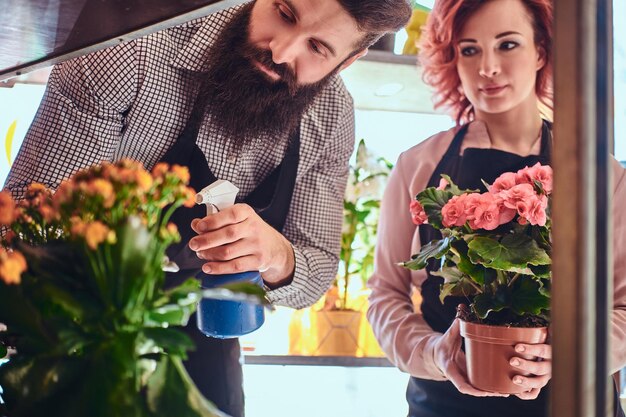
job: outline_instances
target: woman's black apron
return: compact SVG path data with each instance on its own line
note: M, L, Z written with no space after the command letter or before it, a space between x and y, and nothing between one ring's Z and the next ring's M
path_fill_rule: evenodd
M188 353L188 358L185 362L186 369L202 394L220 409L233 417L240 417L244 415L244 400L241 361L241 353L238 339L216 339L205 336L197 329L195 313L191 318L185 330L195 343L196 349ZM298 128L290 137L288 149L281 163L245 198L237 200L253 207L263 220L281 233L286 220L294 188L299 159L300 139ZM190 176L190 186L199 191L217 179L208 166L205 156L196 143L197 137L204 112L201 100L197 100L187 125L175 143L162 158L161 162L189 167ZM177 284L190 277L202 275L201 268L203 263L188 246L189 239L197 235L191 228L191 221L195 218L202 218L206 216L206 205L198 205L191 208L180 207L173 215L171 219L177 226L181 235L180 243L170 246L167 251L168 257L182 269L175 274L167 273L166 285L171 286Z
M539 417L548 415L549 384L542 389L537 399L530 401L511 396L506 398L500 397L476 397L460 393L450 381L436 381L411 377L407 389L407 399L409 406L409 417ZM550 164L551 147L551 125L544 120L542 130L540 155L531 155L524 157L511 153L495 149L466 148L460 156L461 146L469 125L463 126L456 134L452 142L430 178L427 186L438 186L442 174L448 174L453 182L463 189L479 189L483 192L487 190L481 180L491 183L504 172L514 172L525 167L535 165L538 161L542 164ZM439 299L440 287L444 279L430 274L437 267L432 261L426 268L428 275L421 288L422 299L421 310L425 320L434 331L445 333L455 318L457 305L461 303L467 304L469 300L464 297L447 297L442 305ZM440 232L427 224L419 227L420 239L422 243L441 238ZM616 412L616 416L624 416L620 407Z

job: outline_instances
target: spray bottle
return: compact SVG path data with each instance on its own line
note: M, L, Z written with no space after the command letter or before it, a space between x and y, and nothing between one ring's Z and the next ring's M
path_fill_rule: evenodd
M249 333L259 328L264 322L264 310L263 306L245 302L213 299L203 299L199 302L197 316L197 325L200 331L210 337L225 339L238 337ZM230 182L223 180L217 180L200 191L196 196L196 204L206 204L208 216L234 204L239 189ZM248 282L261 286L262 280L259 270L240 273L219 275L203 275L201 285L203 289L213 288L233 283Z

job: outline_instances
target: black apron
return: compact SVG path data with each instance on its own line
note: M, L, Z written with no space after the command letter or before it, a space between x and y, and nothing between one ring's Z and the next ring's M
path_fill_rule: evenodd
M520 399L514 396L506 397L477 397L460 393L450 381L436 381L410 377L406 395L409 406L409 417L540 417L548 415L548 403L550 384L542 389L537 399L531 401ZM428 182L427 187L438 186L442 174L448 174L453 182L463 189L479 189L483 192L487 191L481 179L490 184L504 172L514 172L527 166L532 166L539 162L545 165L550 164L551 146L551 125L544 120L542 130L540 155L531 155L524 157L511 153L495 149L468 148L460 155L461 146L469 124L463 126L456 134L453 140ZM433 330L444 334L452 323L456 315L456 306L462 303L468 304L470 300L465 297L448 296L443 304L439 301L440 287L444 279L431 274L438 266L431 259L426 268L428 275L421 288L422 301L421 310L425 320ZM434 239L441 239L441 233L428 224L419 226L420 240L423 244ZM616 416L624 416L617 402Z
M189 374L203 395L212 402L221 410L233 417L242 417L244 413L244 399L241 360L241 352L238 339L216 339L205 336L197 329L195 313L191 318L185 330L195 343L196 349L188 353L188 358L184 363ZM286 220L294 188L299 159L300 139L297 129L290 137L286 154L281 163L245 198L236 200L252 206L263 220L281 233ZM161 162L189 167L190 176L190 186L199 191L217 179L208 166L205 156L196 143L197 136L204 112L202 103L197 99L186 127L175 143L162 158ZM170 246L167 251L168 257L180 267L180 272L167 274L166 285L171 286L176 285L192 276L201 277L201 267L203 263L188 246L189 239L197 235L191 228L191 221L195 218L202 218L206 216L206 205L197 205L191 208L181 207L174 212L171 219L177 226L181 235L181 242Z

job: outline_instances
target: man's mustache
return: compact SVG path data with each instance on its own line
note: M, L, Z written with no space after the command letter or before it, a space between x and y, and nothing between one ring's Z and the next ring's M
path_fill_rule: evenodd
M250 61L255 61L274 72L279 76L279 80L275 82L285 84L289 89L291 95L295 95L298 89L297 81L295 74L287 64L276 64L273 60L271 51L257 48L249 44L245 49L243 56Z

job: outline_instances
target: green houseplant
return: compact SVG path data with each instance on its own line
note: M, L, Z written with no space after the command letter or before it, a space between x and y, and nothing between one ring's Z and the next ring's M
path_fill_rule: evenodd
M401 265L410 269L423 269L431 262L436 265L432 274L443 278L440 295L441 302L448 296L465 296L470 306L460 309L462 334L466 337L470 381L478 388L495 391L514 393L516 389L503 373L502 386L490 381L483 381L479 368L493 365L488 356L499 355L507 364L512 352L494 353L480 353L473 355L482 360L475 370L471 363L474 346L469 339L480 331L491 332L489 338L496 334L525 333L524 328L534 335L529 340L517 339L521 343L543 343L547 334L546 328L549 324L551 265L551 237L550 198L552 190L552 171L550 167L537 164L514 172L504 173L491 184L485 184L488 191L483 193L477 190L461 190L444 174L440 187L430 187L417 194L410 208L414 224L428 224L441 232L441 238L425 243L419 252ZM512 335L510 350L516 340Z
M393 165L385 159L374 155L366 146L365 142L362 138L357 146L355 161L349 168L350 172L344 199L344 215L342 233L339 271L331 289L331 295L326 305L328 309L349 310L349 291L352 278L357 277L363 285L372 273L380 204L385 183Z
M194 192L186 186L190 176L185 167L157 164L150 174L137 162L124 160L114 164L102 163L80 172L61 184L54 194L43 185L31 184L22 200L15 202L7 191L0 193L0 225L6 228L0 249L0 322L8 327L0 334L0 357L11 351L9 361L0 367L0 384L4 401L0 406L0 414L15 417L62 416L219 416L224 415L200 395L181 362L193 345L187 335L175 327L185 325L202 293L196 280L190 279L179 286L167 290L163 289L165 248L179 238L175 225L167 223L170 215L178 206L193 204Z
M379 210L382 191L387 177L391 169L391 164L384 159L373 155L362 139L357 146L355 161L350 167L348 183L344 198L344 212L339 269L332 286L323 298L320 307L314 306L310 311L314 337L312 354L323 355L357 356L365 354L365 348L361 340L361 326L364 321L364 307L362 290L365 282L372 272Z

